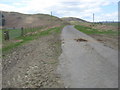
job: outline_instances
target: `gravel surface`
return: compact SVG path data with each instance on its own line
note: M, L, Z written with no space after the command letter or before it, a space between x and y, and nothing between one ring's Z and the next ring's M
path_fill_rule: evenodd
M61 75L62 80L64 81L65 87L72 88L118 88L118 51L113 49L106 46L104 46L104 44L99 42L87 35L77 30L72 26L67 26L63 29L61 37L62 39L62 53L60 57L59 56L60 61L59 68L58 66L58 71Z
M61 43L60 39L60 35L56 34L57 35L53 34L47 36L41 37L37 40L31 41L31 42L17 48L10 53L6 55L3 59L3 84L3 88L48 88L57 88L64 87L64 85L61 79L60 80L60 76L56 71L59 60L58 62L58 56L60 55L61 51L61 46L60 48Z

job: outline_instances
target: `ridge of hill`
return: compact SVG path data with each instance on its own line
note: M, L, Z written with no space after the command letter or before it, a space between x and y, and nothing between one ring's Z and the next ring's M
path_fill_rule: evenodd
M66 22L61 19L57 17L46 14L24 14L16 12L4 12L3 10L2 14L3 22L3 28L14 28L12 27L17 28L26 27L24 28L31 27L38 27L42 26L49 27L58 26L67 24L67 22Z

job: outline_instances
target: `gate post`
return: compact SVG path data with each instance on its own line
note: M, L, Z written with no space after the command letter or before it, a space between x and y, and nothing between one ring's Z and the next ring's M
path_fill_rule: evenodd
M5 40L9 40L10 39L9 36L9 31L4 31L4 38Z
M21 36L25 35L24 34L23 27L21 27Z

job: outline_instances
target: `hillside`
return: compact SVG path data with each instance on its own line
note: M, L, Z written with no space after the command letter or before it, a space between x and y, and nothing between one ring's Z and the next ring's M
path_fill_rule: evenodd
M61 18L61 19L66 22L71 24L72 25L88 25L86 26L90 25L90 22L87 21L79 18L73 17L65 17Z
M62 20L70 22L71 21L75 21L84 22L88 22L84 20L79 18L73 17L63 17Z
M36 27L40 26L38 27L43 26L50 27L64 25L62 24L66 24L66 22L58 18L59 17L52 16L45 14L25 14L14 12L3 12L3 18L5 19L4 24L4 28L11 28L16 27L14 28L29 27Z

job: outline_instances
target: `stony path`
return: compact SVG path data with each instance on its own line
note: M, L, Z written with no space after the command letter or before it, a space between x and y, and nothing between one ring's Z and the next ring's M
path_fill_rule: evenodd
M48 36L42 37L37 40L35 40L20 47L14 50L3 59L3 87L5 87L10 88L8 87L15 88L47 88L47 87L51 88L55 87L54 88L64 87L64 86L61 80L60 81L60 76L58 75L56 71L58 63L58 56L59 56L61 52L60 43L60 36L58 35L50 35Z
M61 37L63 41L62 46L62 53L59 59L60 59L60 64L58 70L62 77L62 80L64 80L65 87L76 88L117 88L118 86L118 54L117 50L112 49L106 46L105 46L89 36L77 30L72 26L67 26L63 29Z

